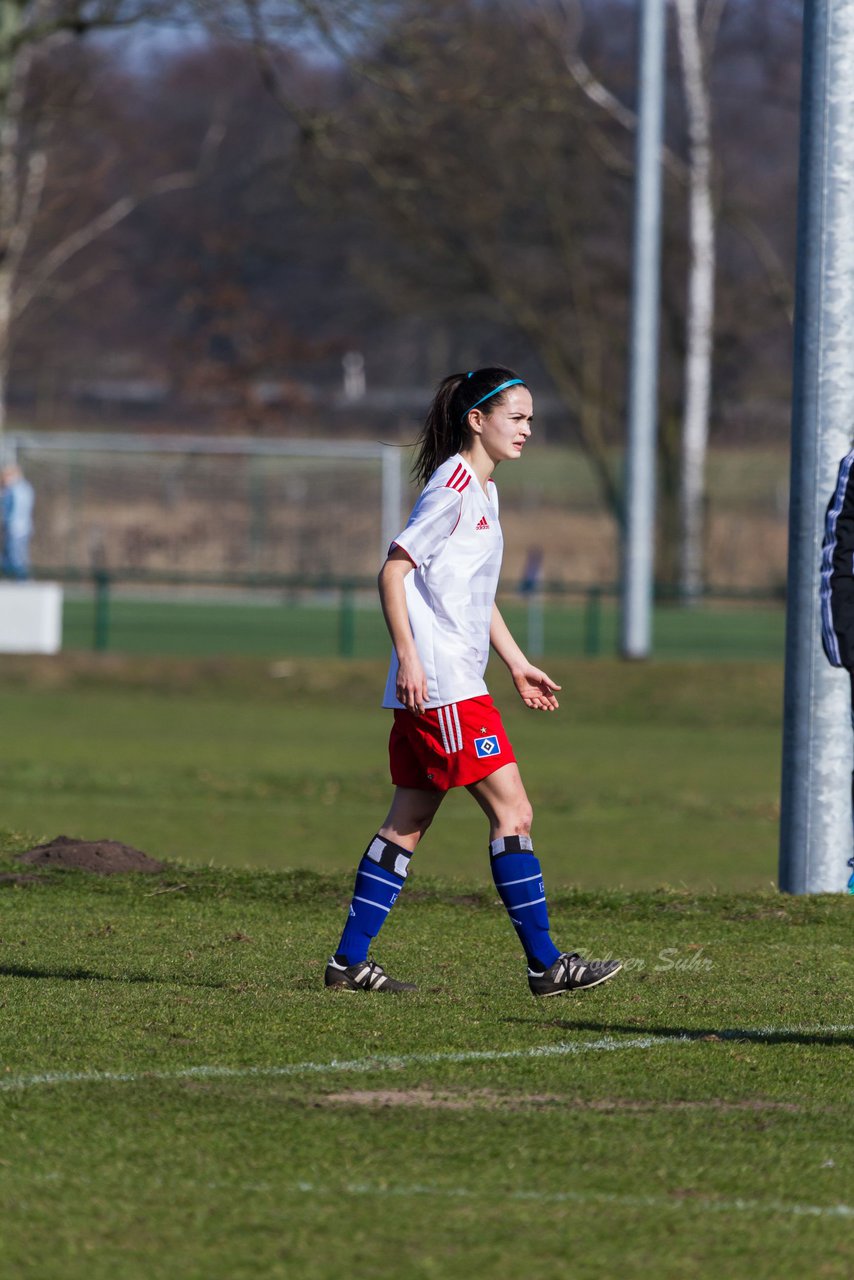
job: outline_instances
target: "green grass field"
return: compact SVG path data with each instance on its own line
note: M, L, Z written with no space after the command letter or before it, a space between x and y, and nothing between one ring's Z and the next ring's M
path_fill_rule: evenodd
M194 657L215 656L316 657L348 655L367 659L389 653L388 633L372 592L346 617L334 595L326 606L246 602L130 599L118 593L111 601L104 647L113 652ZM784 614L780 606L755 604L736 605L711 604L691 610L661 604L654 613L654 646L658 658L772 660L783 658ZM546 607L543 626L544 650L547 657L574 657L595 654L614 655L618 645L618 616L615 602L604 599L594 615L581 602L553 603ZM96 614L93 599L78 597L65 600L62 647L68 651L91 651L96 645ZM524 646L528 643L528 609L515 598L501 603L507 621Z
M535 836L549 885L553 932L560 946L627 962L614 982L584 994L537 1002L529 995L516 939L488 879L483 819L466 795L451 795L412 864L410 880L375 950L391 973L418 982L419 992L399 998L326 993L322 968L343 924L355 862L385 812L387 714L377 708L383 661L183 659L83 655L0 662L0 1276L23 1280L336 1280L349 1275L386 1280L553 1280L844 1277L854 1274L854 1135L849 1102L854 1011L850 897L789 898L775 893L781 678L779 663L558 661L563 707L553 716L526 712L498 671L491 677L535 805ZM169 860L164 874L106 877L53 869L23 881L15 853L58 833L121 840Z
M299 872L245 872L172 866L164 876L99 878L53 870L32 883L0 885L0 1207L0 1274L25 1280L256 1280L336 1280L343 1275L422 1280L635 1277L847 1277L854 1268L854 1156L849 1083L854 1031L849 899L681 893L561 892L552 896L552 925L566 944L623 955L628 967L608 987L540 1003L528 995L512 931L490 891L413 878L377 949L391 971L420 981L420 991L400 998L326 993L320 985L323 962L349 897L349 877ZM3 871L21 870L8 857L23 839L1 839Z
M347 871L385 814L390 793L386 748L389 718L378 706L385 664L376 662L143 660L116 656L0 663L0 821L5 828L47 838L60 834L123 840L157 856L217 865ZM781 669L777 664L620 663L604 660L548 664L563 687L561 711L547 716L525 710L501 668L490 675L535 808L535 835L553 883L648 889L664 884L702 889L766 888L776 877ZM484 819L465 793L450 795L418 859L426 874L478 878L486 873Z

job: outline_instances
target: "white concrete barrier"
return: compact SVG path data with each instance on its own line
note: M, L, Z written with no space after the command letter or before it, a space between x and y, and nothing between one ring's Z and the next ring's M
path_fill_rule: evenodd
M52 654L60 651L62 632L62 588L58 583L32 582L0 582L0 653L37 654Z

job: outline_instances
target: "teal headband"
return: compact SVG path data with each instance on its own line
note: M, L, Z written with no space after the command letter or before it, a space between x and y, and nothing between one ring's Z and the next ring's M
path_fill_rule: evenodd
M472 410L480 404L504 390L514 385L523 384L522 378L514 378L504 382L489 392L469 407L462 416L462 421L464 421ZM471 377L471 372L466 376Z

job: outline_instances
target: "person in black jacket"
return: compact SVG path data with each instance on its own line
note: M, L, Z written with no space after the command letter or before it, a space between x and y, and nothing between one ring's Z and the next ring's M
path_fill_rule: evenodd
M820 593L822 640L825 653L832 666L847 669L851 681L852 723L854 728L854 449L841 460L834 492L827 507L822 551ZM854 856L847 861L852 870L848 883L848 892L854 894ZM852 804L854 804L854 774L852 774Z

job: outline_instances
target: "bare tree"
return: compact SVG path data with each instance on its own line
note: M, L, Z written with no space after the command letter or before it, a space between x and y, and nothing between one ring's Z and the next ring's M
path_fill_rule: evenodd
M470 314L516 327L536 351L567 408L573 432L588 457L608 509L620 516L620 488L608 431L619 415L620 379L613 374L624 347L622 314L627 258L613 249L628 237L609 233L627 220L629 164L603 169L597 147L608 144L617 155L623 140L595 121L591 107L567 79L552 49L539 41L528 10L499 0L487 5L467 0L434 0L429 6L403 3L382 33L356 25L370 6L351 5L352 26L342 37L339 14L316 2L310 6L325 37L352 74L346 103L322 114L295 97L259 0L246 0L264 81L312 145L324 186L344 192L347 205L389 228L381 264L371 263L371 281L389 297L416 294L426 306L465 295ZM517 58L521 45L528 47L528 59ZM366 38L351 41L352 29Z
M214 119L204 140L196 166L158 176L143 188L107 201L100 209L62 231L53 240L34 251L36 227L49 175L52 117L33 108L30 93L34 70L39 61L53 57L92 31L118 29L178 12L178 4L159 0L0 0L0 438L5 428L10 360L16 322L60 272L92 243L126 219L144 201L195 185L205 170L223 132L222 118Z
M244 0L264 81L337 176L338 184L357 192L371 189L392 233L385 257L394 259L394 242L408 241L434 282L499 302L507 319L529 337L570 410L576 435L590 458L607 503L618 514L621 502L611 448L621 407L613 357L622 350L613 295L626 287L619 244L632 168L627 138L637 124L627 100L630 80L609 89L579 52L586 19L581 0L531 0L523 6L492 0L491 4L400 3L371 29L379 5L304 0L304 6L353 80L343 113L316 110L294 96L269 23L274 0ZM702 588L706 457L709 430L717 224L724 223L748 243L776 304L791 311L790 277L767 235L746 208L713 190L710 61L727 0L674 0L687 135L685 159L666 146L663 157L668 176L688 200L687 256L677 313L667 321L671 347L683 370L678 430L668 409L661 440L675 510L663 522L678 546L677 576L687 597ZM515 167L537 200L537 213L513 211L513 191L499 167ZM412 256L403 269L374 269L373 278L412 289ZM514 114L525 124L525 147L515 149L504 117ZM598 7L587 14L588 25L600 42L609 20ZM515 32L513 54L497 73L502 34ZM673 258L681 262L683 230L671 200L672 231L680 239ZM435 192L453 186L453 201L436 202ZM488 191L493 195L493 217L482 218ZM587 200L599 210L599 223L583 207ZM495 152L496 168L489 172L484 160ZM616 3L613 18L631 12ZM611 271L602 273L602 258L609 256Z
M694 599L702 590L705 573L706 462L708 450L715 315L716 251L718 222L723 219L750 245L764 272L772 295L791 319L793 304L792 281L767 236L743 208L731 203L722 204L715 194L710 63L727 0L683 0L674 0L687 126L688 155L685 161L666 145L662 150L662 162L669 177L688 193L688 259L685 320L683 386L678 465L678 581L683 599ZM542 0L540 19L563 49L566 66L574 82L603 113L631 133L638 127L635 113L595 75L579 51L585 16L580 0ZM670 447L669 433L663 433L662 447ZM614 162L603 152L604 163Z
M726 0L708 0L702 22L698 0L674 0L688 125L689 264L682 428L680 502L680 553L679 582L682 599L691 600L702 594L704 575L704 516L706 460L708 445L714 327L716 227L712 182L711 96L708 75L708 52Z

